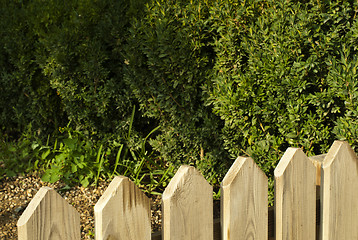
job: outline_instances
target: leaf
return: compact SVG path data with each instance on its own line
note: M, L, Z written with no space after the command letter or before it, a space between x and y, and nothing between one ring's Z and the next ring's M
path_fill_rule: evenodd
M73 151L75 149L77 141L77 139L66 138L68 139L63 139L64 144L70 149Z
M89 181L87 176L86 178L85 178L82 180L80 182L83 187L87 187L89 185Z
M44 160L45 160L50 153L51 153L51 149L47 149L47 151L43 152L41 155L41 159Z
M7 149L11 152L16 152L17 150L18 149L13 146L11 146Z
M286 137L292 139L296 138L297 136L298 135L294 132L291 132L287 134Z
M45 182L49 182L51 178L51 171L49 168L48 171L47 169L43 175L42 174L41 180Z
M53 168L49 169L47 169L41 178L42 181L47 182L54 183L60 179L60 175L59 170L58 168L54 166Z
M76 165L81 169L85 168L83 167L86 166L86 164L82 162L80 162Z
M63 164L64 163L66 158L68 157L68 153L62 153L58 155L57 154L55 158L56 162L56 163L61 164Z
M101 159L101 154L103 146L104 145L101 145L97 153L96 162L97 163L99 163L100 157Z
M72 173L78 172L77 171L77 165L73 164L72 163L71 168Z

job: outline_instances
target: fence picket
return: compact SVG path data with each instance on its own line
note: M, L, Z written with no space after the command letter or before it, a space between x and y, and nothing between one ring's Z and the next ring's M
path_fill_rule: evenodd
M344 239L358 239L358 160L357 156L347 142L335 141L329 151L322 165L321 194L321 222L321 239L327 240Z
M327 154L320 154L322 155L318 155L309 157L309 160L313 163L316 168L316 186L320 186L321 184L321 170L323 162Z
M221 212L222 240L228 240L251 239L264 240L268 240L268 181L267 177L251 158L239 157L233 164L223 180L221 186Z
M163 232L164 240L213 240L213 208L212 187L198 171L194 167L186 166L181 166L165 190L162 197Z
M162 233L151 234L151 221L150 200L126 177L115 177L94 208L95 212L95 232L97 240L124 239L133 240L137 239L192 240L214 240L259 239L291 240L312 239L332 240L341 239L358 239L358 157L347 142L336 141L327 154L318 155L308 158L301 149L288 148L274 172L275 178L275 208L267 208L268 179L250 157L239 157L234 163L223 180L221 186L221 219L213 220L213 208L212 187L194 167L181 166L165 190L162 196ZM29 204L17 222L19 240L80 239L80 214L50 187L42 187ZM214 236L214 221L216 231Z
M54 190L48 187L42 187L37 193L27 207L17 222L18 232L18 240L56 240L67 239L80 240L80 214L70 205Z
M142 240L151 240L151 218L150 201L141 190L139 190L135 184L126 177L120 176L116 176L112 181L102 196L94 207L95 215L95 232L96 240L118 239L133 240L141 239Z
M299 240L303 239L308 240L315 239L316 236L315 231L316 226L315 222L316 196L316 168L301 149L289 148L284 154L274 172L275 178L275 205L276 227L276 240L288 239L293 240Z

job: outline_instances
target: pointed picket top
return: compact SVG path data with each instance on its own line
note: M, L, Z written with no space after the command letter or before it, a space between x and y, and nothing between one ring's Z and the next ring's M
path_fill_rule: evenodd
M309 157L309 160L313 163L316 168L316 185L319 186L321 185L321 170L323 162L327 154L320 154L322 155L318 155Z
M316 193L316 171L315 167L301 149L293 148L289 148L284 154L274 172L275 178L275 204L276 226L276 240L288 239L292 240L305 239L310 240L316 237L315 231Z
M163 194L162 210L163 220L163 240L213 240L213 194L212 187L198 171L194 167L188 166L181 166L167 187Z
M27 207L17 222L18 232L18 240L30 240L67 239L80 240L80 214L55 191L48 187L42 187L37 193Z
M223 180L221 186L221 214L222 236L222 240L237 239L247 239L268 240L268 178L263 172L255 163L252 158L246 157L239 157L233 164Z
M138 189L136 185L126 177L120 176L116 176L112 181L102 196L94 207L95 215L95 232L96 240L118 239L133 240L141 239L142 240L151 240L151 218L150 201L140 189Z
M356 154L347 142L339 141L335 141L331 147L322 165L321 186L321 239L329 240L338 239L358 239L358 159Z

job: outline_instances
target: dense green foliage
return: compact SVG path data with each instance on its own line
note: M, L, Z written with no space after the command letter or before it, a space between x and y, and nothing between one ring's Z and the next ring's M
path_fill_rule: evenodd
M95 132L118 132L113 129L125 127L132 108L132 101L121 76L123 60L119 50L124 42L124 34L128 25L126 11L128 7L127 1L73 1L63 4L59 1L41 1L42 7L33 2L31 7L34 24L33 28L39 38L40 52L37 60L41 66L44 74L49 79L51 87L56 90L62 101L65 112L74 123Z
M213 50L209 44L212 40L210 33L210 26L207 21L212 6L211 1L186 1L164 1L157 1L149 6L147 15L142 19L134 23L126 51L127 62L125 79L139 102L144 115L158 120L162 132L150 141L151 145L167 159L172 162L178 163L194 164L198 166L216 165L215 169L221 167L225 154L222 147L220 134L221 122L212 112L211 108L204 105L207 97L201 87L210 81L215 58ZM214 170L213 166L206 170Z
M45 131L48 127L58 126L62 122L64 115L59 97L56 95L56 91L50 87L49 80L41 70L36 60L35 54L37 50L38 38L29 25L29 13L21 1L1 1L0 6L0 13L2 17L0 23L0 87L1 91L0 106L0 114L1 130L8 133L14 134L23 131L29 122L33 122L33 125Z
M1 92L0 109L1 140L24 131L30 122L36 137L46 136L71 122L76 141L67 135L49 138L61 140L63 145L43 144L38 159L46 155L45 162L58 165L56 155L66 154L67 163L62 165L60 176L70 179L66 174L93 172L91 179L76 178L78 182L95 181L99 175L107 177L121 164L136 170L133 179L139 179L137 163L147 163L146 168L154 171L154 166L165 168L169 162L176 165L184 163L195 165L213 182L220 180L233 160L239 155L251 155L270 178L283 152L290 146L302 148L309 155L325 153L335 139L348 140L353 148L358 148L358 95L357 68L358 4L354 1L223 0L217 1L183 0L92 1L80 0L63 3L57 0L9 1L0 2L0 12L4 19L0 23L0 88ZM22 137L18 147L27 154L28 138ZM50 176L56 168L44 167L45 178ZM127 155L115 156L122 147L127 149ZM11 143L4 151L14 153ZM101 159L106 151L112 157ZM136 106L140 108L132 116L132 109ZM49 147L51 154L41 155ZM86 156L78 164L77 156ZM3 163L12 164L6 159L0 159Z
M218 3L211 16L218 33L214 46L217 56L212 84L208 84L207 89L210 94L209 101L215 113L226 122L222 133L224 144L233 158L239 155L250 155L270 177L274 169L287 147L301 147L309 156L326 152L335 139L347 139L353 147L358 147L357 136L357 82L356 67L357 3L345 1L331 1L321 2L311 1L304 3L292 1L248 1L238 4L229 4Z
M20 129L27 122L32 122L34 127L45 131L45 126L50 126L52 131L65 124L70 120L79 128L101 135L108 133L123 135L127 130L132 108L135 102L123 81L122 73L123 63L122 48L126 41L130 19L134 16L138 16L144 6L145 0L131 1L88 1L82 0L65 2L54 0L46 1L36 0L26 2L2 1L2 16L10 16L2 22L1 29L5 29L1 34L2 54L1 71L2 75L0 83L4 94L1 100L2 117L1 122L5 128L14 127Z
M141 139L136 150L129 144L123 144L116 141L107 141L103 143L90 139L80 131L75 130L68 126L59 129L59 134L52 140L50 134L45 142L36 135L29 124L28 129L24 132L18 142L6 141L6 139L0 138L0 180L6 176L10 177L25 172L40 172L43 181L50 182L55 182L61 179L66 185L66 189L75 184L80 184L85 187L91 184L96 184L100 178L110 180L117 175L122 175L128 177L145 191L152 194L161 194L173 175L174 167L172 164L168 164L159 157L154 155L152 151L147 151L146 145L146 141L156 129L149 133L145 138ZM134 117L134 110L129 124L132 125ZM130 129L125 138L131 138Z
M271 169L279 159L278 156L289 146L301 147L309 154L316 154L326 151L339 132L339 138L349 138L354 147L358 143L342 132L354 134L355 125L343 126L343 122L352 120L357 121L357 105L353 102L357 92L355 48L356 22L356 6L345 1L332 2L321 5L314 2L305 4L286 1L254 1L236 6L223 5L217 7L218 12L215 16L216 29L220 29L219 36L214 44L217 54L213 84L208 86L210 94L209 102L214 105L214 110L225 122L223 133L225 145L234 156L245 153L254 157L265 170Z

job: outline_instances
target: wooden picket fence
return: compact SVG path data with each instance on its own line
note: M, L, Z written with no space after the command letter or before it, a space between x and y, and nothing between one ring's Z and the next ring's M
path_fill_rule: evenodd
M347 142L335 141L327 154L308 158L301 149L290 148L286 151L275 170L275 201L274 214L268 210L268 179L250 157L239 157L234 163L223 180L221 186L221 220L215 223L213 219L213 208L212 187L194 167L181 166L162 195L162 222L163 230L161 234L151 234L150 217L150 201L128 178L119 176L112 181L94 208L95 216L95 239L100 240L145 240L149 239L180 240L246 239L307 240L313 239L334 240L358 240L358 158ZM78 212L53 190L44 186L39 190L18 221L18 236L20 240L70 239L75 240L80 239L80 217ZM316 192L317 186L320 191Z

